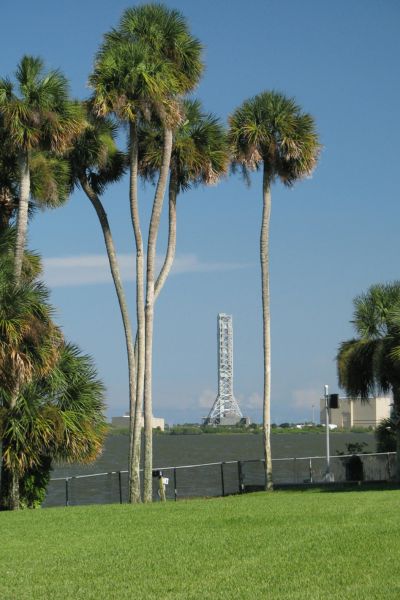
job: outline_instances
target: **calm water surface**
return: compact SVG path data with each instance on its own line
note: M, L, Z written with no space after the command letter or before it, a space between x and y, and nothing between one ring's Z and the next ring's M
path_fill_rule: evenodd
M92 465L59 465L55 467L44 506L58 506L68 504L85 504L127 501L128 493L128 476L110 472L127 470L129 435L108 435L102 456ZM163 468L226 461L245 461L262 458L262 434L205 434L201 435L154 435L154 466ZM172 500L176 489L178 498L198 496L212 496L233 493L237 493L240 485L239 468L236 463L224 465L222 474L220 465L193 468L164 471L164 476L170 477L166 496ZM325 434L300 434L276 434L272 436L273 458L323 456L325 452ZM274 463L274 481L305 481L310 477L308 461L279 461ZM374 434L337 433L331 435L331 454L336 456L336 450L345 451L347 442L366 442L365 451L375 451ZM263 485L264 475L262 462L242 463L242 484ZM325 459L313 461L313 477L321 480L325 467ZM98 477L75 478L77 474L105 473ZM153 482L153 499L157 499L157 478ZM75 477L67 482L63 480L53 481L58 477ZM336 468L340 467L341 461L336 460Z
M161 467L187 465L234 460L262 459L262 434L203 434L201 435L154 435L154 467ZM53 472L52 477L60 477L88 473L95 473L124 470L128 468L128 456L129 436L121 435L108 435L103 452L96 462L90 465L57 465ZM272 450L273 458L314 456L324 456L326 439L324 434L304 433L300 434L272 434ZM374 452L376 447L373 433L332 433L330 437L331 454L335 455L337 450L345 452L347 443L364 442L368 444L364 451Z

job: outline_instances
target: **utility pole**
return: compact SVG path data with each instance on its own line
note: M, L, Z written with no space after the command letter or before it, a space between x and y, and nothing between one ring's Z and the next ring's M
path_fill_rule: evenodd
M334 481L334 477L330 469L330 439L329 416L329 392L328 385L324 386L325 410L325 415L326 437L326 468L325 481L330 482Z

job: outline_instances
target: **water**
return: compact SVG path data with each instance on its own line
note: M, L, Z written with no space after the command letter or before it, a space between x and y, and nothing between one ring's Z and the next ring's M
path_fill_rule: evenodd
M154 467L160 468L226 461L244 461L262 459L262 436L258 434L204 434L200 435L154 435ZM51 478L66 477L95 473L108 473L101 477L96 477L71 480L68 485L69 504L80 504L118 502L121 486L123 501L127 500L127 475L123 474L120 482L117 474L108 474L114 472L127 470L129 437L121 434L108 436L103 452L96 462L90 465L56 465ZM164 475L171 479L166 493L170 498L174 497L175 482L179 497L186 497L196 495L221 495L222 479L226 494L238 491L239 480L238 465L225 465L223 476L219 465L194 469L178 469L175 473L176 483L173 470L165 471ZM326 439L324 434L302 433L297 434L272 434L272 451L274 459L283 458L314 456L324 456L326 449ZM375 452L375 441L373 433L333 433L330 437L332 457L336 455L338 451L346 451L346 443L366 442L365 452ZM276 461L274 465L274 481L286 480L293 475L297 481L306 481L309 476L309 461ZM55 481L50 484L45 506L65 505L66 491L65 481ZM244 463L242 476L244 483L262 484L264 475L262 463ZM322 478L326 460L313 461L313 467L315 474ZM157 496L157 480L154 480L154 496ZM336 460L334 464L343 471L340 460Z
M162 467L186 465L234 460L262 459L262 434L204 434L202 435L155 435L153 439L153 463L155 467ZM128 456L129 436L121 435L108 435L102 455L92 465L83 465L79 464L56 466L51 477L62 477L88 473L95 473L124 470L128 469ZM300 434L276 434L271 436L273 458L316 456L324 456L326 452L326 439L324 434L306 433ZM333 433L330 437L331 454L335 455L337 451L346 451L346 443L367 442L366 452L375 452L376 445L373 433Z

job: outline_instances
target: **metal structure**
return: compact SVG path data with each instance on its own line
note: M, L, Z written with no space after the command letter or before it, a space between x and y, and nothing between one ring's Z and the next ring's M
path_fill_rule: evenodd
M217 332L218 338L218 396L210 412L205 420L205 424L236 424L243 416L236 400L233 394L233 333L232 316L221 313L218 316L218 328Z

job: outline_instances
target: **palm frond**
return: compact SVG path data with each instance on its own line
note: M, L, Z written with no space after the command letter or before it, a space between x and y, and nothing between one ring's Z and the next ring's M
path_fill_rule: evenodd
M240 165L246 175L250 172L259 169L262 164L270 174L271 181L278 177L284 185L291 186L298 180L311 175L316 165L321 148L315 126L314 119L308 114L303 112L294 100L274 91L266 91L244 102L231 116L229 120L230 125L229 138L232 151L232 159L234 168Z

